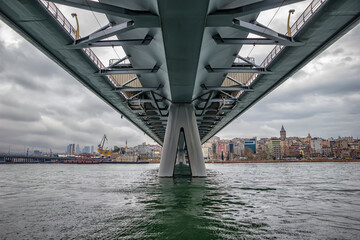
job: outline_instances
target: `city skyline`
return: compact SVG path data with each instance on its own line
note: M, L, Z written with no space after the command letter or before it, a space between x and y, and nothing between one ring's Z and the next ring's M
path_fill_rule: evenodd
M241 160L298 160L309 160L313 158L318 159L334 158L341 159L360 159L360 141L351 137L341 137L324 139L320 137L312 137L310 133L308 133L307 137L287 136L284 126L282 126L277 137L263 138L257 138L256 136L252 138L234 138L230 140L226 139L221 139L215 136L203 145L202 148L204 159L236 161Z
M255 139L259 140L264 139L282 139L280 140L296 138L305 139L311 136L312 139L325 139L327 140L332 139L349 138L353 138L358 141L359 137L355 138L352 136L333 136L327 137L317 136L311 135L311 131L302 136L298 136L288 135L288 131L287 131L285 126L281 125L276 136L266 136L260 137L256 136L246 137L237 136L230 138L222 138L217 135L214 136L207 141L202 146L206 145L206 143L213 141L214 138L219 138L220 141L231 141L235 139L239 139L243 140L248 139ZM97 152L97 144L83 144L72 142L64 146L62 150L57 152L52 150L52 147L48 148L23 146L22 150L15 151L12 153L26 153L28 148L30 152L39 151L43 153L51 153L49 152L58 153L65 153L69 152L69 145L74 145L76 149L75 150L76 154L85 152L88 153L90 152L83 150L89 146L89 150L93 148L93 152ZM129 149L137 147L143 145L158 145L157 143L145 142L139 143L132 145L127 145L127 140L126 138L124 144L106 144L103 146L111 150L115 147L119 147L121 148L128 147ZM281 138L281 132L284 127L285 133L285 138ZM6 153L11 152L11 145L8 151L0 151L0 153Z
M68 144L74 142L87 146L91 141L95 147L106 132L112 145L123 144L127 138L130 146L144 142L155 143L138 129L103 102L47 57L2 22L0 22L0 47L1 59L0 78L2 82L0 96L0 152L7 152L10 145L15 150L21 151L26 146L60 151ZM360 27L357 26L332 46L245 113L215 135L229 139L236 136L245 137L263 137L277 135L282 123L288 130L288 135L306 136L309 131L313 136L325 137L351 136L357 139L360 135L360 128L358 122L360 111L358 104L360 97L360 66L360 49L357 42L360 36ZM305 2L281 8L269 26L278 31L284 32L288 9L295 8L294 20L310 2ZM97 24L91 13L86 14L80 10L76 10L79 16L82 36L93 29L92 25ZM259 64L272 47L246 47L239 53L245 57L250 52ZM266 24L277 9L261 13L259 21ZM74 21L70 15L73 9L60 7L64 14L70 21ZM109 49L106 56L99 56L104 63L110 57L115 58L113 50ZM96 14L101 22L107 20L100 14ZM84 19L88 19L89 25L85 24ZM117 52L121 55L121 48Z

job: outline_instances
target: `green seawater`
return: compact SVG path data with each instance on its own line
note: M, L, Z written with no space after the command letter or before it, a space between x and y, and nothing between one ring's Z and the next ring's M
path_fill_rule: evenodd
M360 163L271 163L269 164L207 164L207 178L192 178L183 176L175 178L157 178L159 164L138 165L68 165L62 164L0 165L0 239L360 239Z

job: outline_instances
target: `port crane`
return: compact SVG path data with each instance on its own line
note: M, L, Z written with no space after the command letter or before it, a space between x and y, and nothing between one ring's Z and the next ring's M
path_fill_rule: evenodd
M107 150L107 147L104 149L105 140L107 142L108 140L106 135L105 133L98 146L97 152L98 151L102 156L106 155L110 156L111 154L111 150Z

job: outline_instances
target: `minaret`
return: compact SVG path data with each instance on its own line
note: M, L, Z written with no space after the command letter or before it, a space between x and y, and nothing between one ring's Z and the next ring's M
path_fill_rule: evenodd
M127 144L127 138L126 140L125 153L127 153L127 147L128 149Z
M286 132L282 124L282 127L280 131L280 138L281 140L285 140L286 138Z

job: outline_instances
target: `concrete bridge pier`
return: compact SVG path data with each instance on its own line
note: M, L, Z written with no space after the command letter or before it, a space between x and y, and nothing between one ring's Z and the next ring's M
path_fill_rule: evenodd
M165 135L162 155L160 163L159 177L173 177L174 173L175 162L184 159L183 152L186 146L192 177L206 177L205 166L201 147L200 136L198 130L194 109L192 104L172 104L170 108L167 127ZM179 149L179 156L177 160L177 153ZM183 134L183 142L181 136Z
M176 164L186 164L185 153L185 149L178 149L177 158Z
M180 132L178 146L177 153L176 164L186 164L186 160L185 156L186 148L184 132L181 130Z

